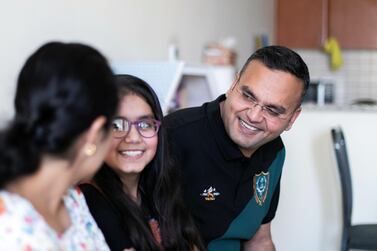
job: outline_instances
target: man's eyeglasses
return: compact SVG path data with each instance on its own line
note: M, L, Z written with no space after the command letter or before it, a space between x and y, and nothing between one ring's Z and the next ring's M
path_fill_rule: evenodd
M161 122L157 120L150 118L142 119L134 121L129 121L123 118L115 118L112 123L112 129L113 137L118 138L122 138L126 136L129 132L131 130L131 126L134 125L140 135L145 138L149 138L153 137L157 134L161 124Z
M250 110L258 106L261 108L261 112L264 118L270 120L283 119L287 119L291 113L285 113L279 110L278 108L266 106L259 104L255 98L250 92L246 90L242 90L239 84L237 84L235 88L237 92L239 95L239 99L238 99L244 106L248 106Z

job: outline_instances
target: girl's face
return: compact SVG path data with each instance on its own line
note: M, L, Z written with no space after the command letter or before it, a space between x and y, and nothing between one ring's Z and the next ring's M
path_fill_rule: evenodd
M136 124L132 124L128 132L124 137L118 138L113 137L110 151L105 160L108 166L112 168L121 178L126 176L135 175L139 175L145 167L154 157L156 153L158 141L158 135L148 138L141 136L136 127ZM139 96L131 93L123 97L120 102L118 117L122 118L130 122L133 122L142 119L154 118L154 116L151 108L145 100Z

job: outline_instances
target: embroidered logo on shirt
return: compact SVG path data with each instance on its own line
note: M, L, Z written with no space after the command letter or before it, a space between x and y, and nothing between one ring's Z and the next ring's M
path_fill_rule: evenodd
M210 187L204 190L203 193L200 194L200 196L205 197L203 198L207 201L213 201L217 198L216 197L220 195L220 193L215 190L217 189L211 186Z
M254 195L256 201L259 206L262 206L266 199L268 193L269 177L269 172L266 173L262 171L258 174L255 174L253 179L253 183Z

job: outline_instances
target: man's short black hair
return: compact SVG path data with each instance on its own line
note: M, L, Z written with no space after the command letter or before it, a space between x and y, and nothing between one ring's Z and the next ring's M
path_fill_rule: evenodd
M271 69L279 70L290 73L302 80L303 84L303 90L301 98L301 102L305 95L309 85L310 79L308 68L306 64L300 56L295 52L287 47L274 45L261 48L256 51L249 57L239 73L239 79L244 72L251 61L256 60L260 61L266 66Z

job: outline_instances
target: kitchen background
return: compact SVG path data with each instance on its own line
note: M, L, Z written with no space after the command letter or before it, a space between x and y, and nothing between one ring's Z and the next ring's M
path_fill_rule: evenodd
M16 79L19 71L27 56L38 47L47 41L53 40L76 41L91 44L103 52L111 62L136 61L167 61L173 44L178 50L178 58L188 64L202 66L203 50L208 43L231 37L236 43L234 49L237 54L236 71L257 46L257 38L267 38L270 43L275 43L277 26L276 15L277 0L105 0L68 0L62 1L40 0L14 0L2 2L0 8L0 30L1 34L0 61L0 124L5 123L13 115L13 102ZM330 128L337 125L343 125L349 144L351 166L354 167L355 200L354 221L359 222L377 221L377 201L369 197L371 191L377 191L377 184L374 180L377 175L377 170L370 163L377 163L377 156L375 150L377 115L376 110L361 111L348 106L358 99L377 99L377 49L342 49L344 65L337 71L330 70L330 59L320 46L309 49L295 48L308 64L313 79L325 79L335 84L336 92L336 107L305 108L292 129L283 135L287 148L287 159L282 181L281 199L276 218L273 223L273 236L278 250L334 251L339 249L341 222L341 207L339 182L329 134ZM291 7L292 0L278 0ZM322 3L326 0L305 0L305 2ZM360 0L337 0L356 3ZM308 15L313 11L309 7L304 15Z
M334 80L335 86L338 90L335 92L339 95L336 99L338 104L345 104L343 105L351 104L358 100L367 99L377 100L377 50L343 50L344 65L336 72L330 70L328 55L318 50L304 50L296 50L303 58L309 67L311 76L313 78L329 78Z
M237 54L236 71L256 48L256 37L266 36L270 44L276 43L277 17L276 10L277 0L204 0L181 1L169 0L147 1L124 0L96 1L83 0L78 2L73 0L56 2L45 0L26 1L17 0L9 2L3 2L0 11L0 25L1 37L0 60L2 66L0 70L0 118L9 118L13 112L12 101L16 76L27 55L43 43L50 40L82 41L94 45L106 54L110 61L155 60L167 60L170 45L176 45L180 59L189 64L197 64L201 62L203 49L209 43L231 37L237 42L234 49ZM307 49L295 48L307 62L313 79L326 78L335 84L336 104L349 104L358 99L377 99L377 50L366 49L343 50L344 65L337 71L331 71L329 65L329 56L319 47ZM289 4L296 0L280 0L279 2Z

